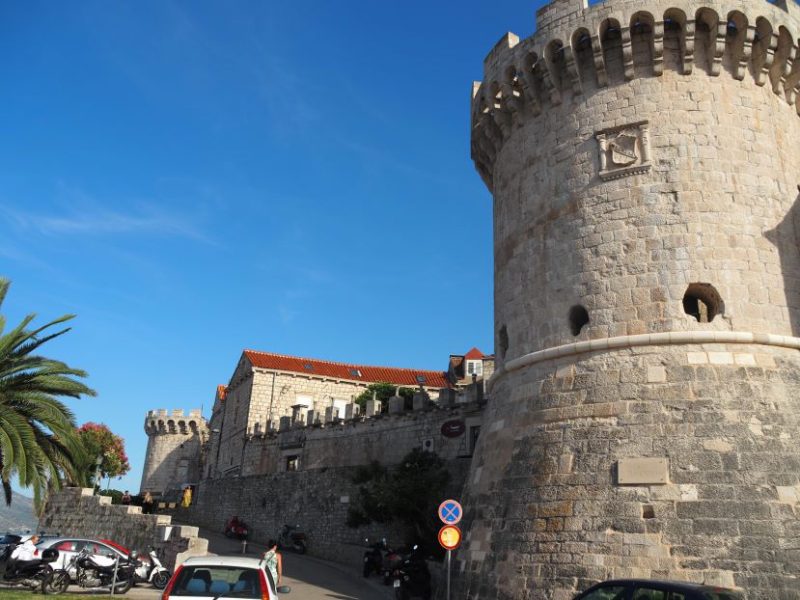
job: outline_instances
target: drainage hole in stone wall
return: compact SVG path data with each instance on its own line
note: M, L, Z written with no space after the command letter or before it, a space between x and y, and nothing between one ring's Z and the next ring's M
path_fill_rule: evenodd
M653 505L644 504L642 507L642 519L651 519L655 518L655 513Z
M571 307L569 311L568 318L571 332L575 337L579 334L584 326L589 323L589 316L587 311L582 305L576 305Z
M705 323L711 322L718 315L724 313L724 304L718 292L711 284L705 283L691 283L688 287L683 298L683 306L685 313L695 318L698 322Z

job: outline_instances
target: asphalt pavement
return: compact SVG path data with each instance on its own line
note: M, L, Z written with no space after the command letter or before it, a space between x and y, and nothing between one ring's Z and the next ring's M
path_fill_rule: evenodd
M281 596L286 600L389 600L393 599L392 588L382 585L381 580L375 576L366 579L362 577L359 568L326 561L304 555L283 552L283 585L291 586L291 593ZM209 553L221 555L242 554L242 542L229 539L219 533L201 529L200 535L209 540ZM134 600L158 600L161 592L148 585L140 584L129 591L123 598ZM263 545L251 543L247 545L246 556L259 556L265 549ZM88 596L97 595L108 595L107 591L94 592L71 586L69 592Z

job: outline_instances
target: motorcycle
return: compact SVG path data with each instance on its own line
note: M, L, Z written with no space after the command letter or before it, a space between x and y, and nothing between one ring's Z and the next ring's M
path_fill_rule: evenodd
M300 554L305 554L307 547L306 536L303 532L299 531L299 525L292 525L286 524L278 538L278 543L280 548L294 551Z
M21 587L33 590L40 588L44 594L57 594L61 592L50 587L49 583L54 572L51 563L58 559L58 550L50 548L43 550L41 559L37 560L23 561L8 558L17 544L14 544L5 549L3 555L3 572L0 583L4 587Z
M416 597L426 600L430 600L431 594L430 572L423 556L418 552L419 548L416 544L409 555L405 558L400 566L393 571L392 580L396 600L407 600Z
M247 540L249 532L247 525L237 516L232 516L226 523L223 532L226 537L239 539L240 540Z
M75 554L65 568L53 572L47 584L47 588L51 589L55 593L63 593L72 582L83 588L113 588L113 594L124 594L131 588L134 582L138 555L136 551L131 552L127 559L109 557L92 554L88 547Z
M134 583L151 583L155 588L160 590L165 588L171 577L170 571L163 566L155 549L151 547L148 554L149 560L140 558L134 573Z
M363 577L367 577L373 572L380 574L382 572L383 560L383 553L387 548L385 539L375 543L370 546L368 539L364 539L370 549L365 551L363 557Z
M403 556L397 551L387 546L385 552L382 565L383 584L389 586L392 582L392 578L394 571L403 563Z

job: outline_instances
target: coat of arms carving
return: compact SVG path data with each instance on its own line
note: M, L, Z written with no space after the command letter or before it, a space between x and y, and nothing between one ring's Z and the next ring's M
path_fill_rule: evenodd
M643 121L596 132L595 136L598 142L600 169L599 175L604 180L613 179L629 175L645 173L650 170L649 130L647 121Z

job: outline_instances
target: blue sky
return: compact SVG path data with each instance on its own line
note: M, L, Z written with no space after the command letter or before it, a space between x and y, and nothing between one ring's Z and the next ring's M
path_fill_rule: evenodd
M0 4L0 76L3 80L0 159L0 273L14 282L3 310L12 323L33 311L43 320L75 312L74 331L46 347L48 353L88 372L99 397L70 402L80 422L103 421L125 438L133 469L116 487L138 490L146 442L142 426L147 409L210 407L216 384L227 382L243 348L373 364L443 369L449 353L464 352L474 345L492 351L491 199L469 160L469 97L472 80L481 78L482 58L507 29L524 36L533 32L536 1L446 2L349 1L345 2L29 2Z

